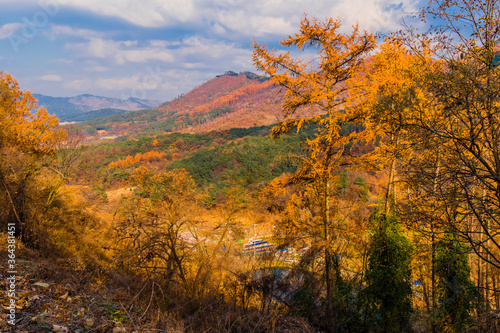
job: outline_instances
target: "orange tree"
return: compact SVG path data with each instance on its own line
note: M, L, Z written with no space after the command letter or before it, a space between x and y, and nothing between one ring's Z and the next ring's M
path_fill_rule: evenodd
M497 0L459 0L440 1L432 0L422 11L422 18L431 17L435 27L428 36L406 35L406 41L418 55L422 55L421 45L428 44L434 47L435 58L442 66L435 66L425 79L416 83L425 90L429 101L437 101L432 108L420 108L416 104L413 112L418 115L415 119L413 140L420 143L415 152L416 156L433 156L433 158L415 158L409 161L403 176L411 186L409 208L418 219L424 218L436 226L443 226L469 246L469 250L477 255L471 257L480 293L484 296L484 307L476 309L491 323L490 319L497 310L490 310L494 305L498 310L499 298L497 283L500 270L500 151L499 147L500 137L500 70L498 66L498 41L500 37L500 6Z
M42 183L40 172L50 159L55 156L56 146L64 140L65 136L64 130L58 128L58 119L50 114L43 108L38 108L35 98L28 91L20 91L17 81L7 73L0 72L0 203L3 208L0 213L0 222L3 230L7 230L7 226L10 222L16 225L16 236L29 246L36 246L38 227L40 226L42 217L40 213L45 210L46 204L50 204L52 193L46 183Z
M342 126L359 123L363 117L356 108L344 108L348 103L348 99L346 82L353 74L362 70L366 56L375 46L375 40L372 35L359 30L358 26L354 26L351 33L340 33L341 25L340 19L327 19L324 23L304 17L301 23L300 33L289 36L280 43L284 47L302 49L313 48L317 53L314 59L294 59L289 53L279 53L254 42L254 62L259 69L269 75L272 83L280 85L285 89L284 112L284 119L272 129L272 136L277 137L294 131L298 132L306 126L316 126L317 130L315 136L307 140L308 156L303 159L296 174L291 177L287 183L300 183L314 189L314 196L309 198L317 203L306 215L307 221L298 224L299 232L314 230L314 235L308 234L314 242L315 254L323 256L324 266L324 280L326 287L327 326L329 331L333 331L343 324L333 318L338 309L334 309L334 293L340 288L338 257L334 247L337 239L338 205L333 198L336 188L339 167L348 162L348 150L357 137L357 132L341 135ZM324 114L308 117L299 117L295 114L301 108L311 106L321 109ZM316 224L315 228L310 228L311 223ZM302 225L307 227L300 230Z
M403 214L409 205L414 205L415 196L410 201L406 198L403 180L407 180L401 173L408 165L408 161L417 159L430 161L434 160L436 150L430 149L416 155L417 150L421 152L423 146L430 148L437 142L431 135L416 141L416 134L420 134L415 124L424 114L428 117L435 114L440 105L419 83L425 80L439 63L432 61L427 47L423 48L419 57L404 45L404 40L392 35L381 44L377 53L373 55L367 63L366 70L353 76L350 83L353 108L357 108L364 116L362 141L374 144L374 148L358 159L359 167L384 171L388 173L384 199L385 203L383 208L373 215L373 233L370 258L367 273L368 309L387 317L382 324L394 327L408 325L411 309L410 260L410 251L405 250L407 241L400 230L400 221L409 222L410 214ZM435 226L422 218L424 211L420 208L421 215L412 216L417 251L413 252L418 261L417 265L423 285L425 301L429 309L428 281L424 277L424 272L431 271L433 254L428 245L434 243ZM419 205L426 213L433 212L424 196ZM390 281L394 287L389 292L379 285L381 280ZM394 268L407 274L394 274ZM431 287L435 286L433 273ZM397 255L406 253L406 258ZM392 246L391 252L386 250Z
M208 290L206 286L213 271L211 265L214 253L207 254L208 250L205 238L201 236L196 224L197 210L199 198L194 181L184 169L178 169L156 173L144 167L139 167L133 175L137 187L131 197L124 201L117 213L117 240L116 256L119 266L128 270L143 273L153 289L155 284L160 285L165 292L187 296L193 301L201 297Z
M421 104L413 107L415 115L413 126L418 129L412 139L416 142L426 143L429 138L433 140L432 144L420 144L417 153L423 155L431 150L439 157L429 161L415 160L408 165L409 175L417 175L421 182L418 190L424 192L426 183L432 184L426 192L427 198L437 201L444 210L449 210L441 222L452 227L472 245L472 249L484 260L500 269L500 258L495 252L499 247L499 241L496 237L500 223L499 209L500 205L500 150L498 144L500 137L500 120L499 116L500 72L494 61L498 51L496 43L500 38L500 7L497 1L480 1L474 0L454 1L431 1L423 11L425 17L431 16L441 24L432 34L436 57L442 65L434 67L425 79L417 83L429 95L428 101L439 101L430 108L420 108ZM463 226L473 220L477 222L479 232L484 234L482 240ZM408 37L407 42L411 43L419 56L422 52L418 46L430 40L415 40Z

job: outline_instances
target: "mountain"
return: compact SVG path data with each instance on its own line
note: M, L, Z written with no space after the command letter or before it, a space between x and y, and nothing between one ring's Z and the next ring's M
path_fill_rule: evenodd
M87 121L112 115L126 113L130 111L119 109L105 108L107 109L102 109L80 113L76 113L60 115L58 117L60 122L76 122Z
M32 95L37 98L39 106L43 106L50 113L59 117L72 114L76 114L103 109L117 109L127 111L131 111L143 109L147 109L158 106L161 102L152 100L145 100L131 97L125 100L113 98L85 94L72 97L54 97L37 94Z
M229 71L222 75L219 75L189 92L159 106L153 109L125 113L81 123L82 128L91 134L101 130L106 130L109 135L129 135L134 132L134 136L144 135L148 136L162 134L170 132L199 133L207 133L214 130L226 130L232 128L246 128L273 124L282 119L282 102L284 95L280 88L273 85L267 78L248 72L237 73ZM312 112L317 114L318 110L305 110L308 114Z

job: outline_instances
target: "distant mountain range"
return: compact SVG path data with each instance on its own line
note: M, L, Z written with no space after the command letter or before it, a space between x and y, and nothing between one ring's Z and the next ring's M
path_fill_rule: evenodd
M281 102L283 95L278 87L273 86L267 78L249 72L237 73L230 71L220 75L176 98L152 109L129 112L83 122L79 125L90 134L105 130L111 135L122 136L133 132L135 137L144 135L148 136L173 132L195 132L204 133L214 130L228 129L236 127L249 127L272 124L278 121L281 111Z
M60 118L61 121L70 121L76 115L92 111L107 109L114 109L113 113L106 112L94 113L94 115L100 116L98 115L104 116L115 113L121 113L125 112L152 108L161 104L161 101L139 99L137 98L129 98L125 100L113 98L85 94L72 97L55 97L38 94L32 94L38 101L38 105L45 107L50 114L53 114ZM91 115L87 115L87 117L84 116L82 120L88 120Z
M90 134L100 130L105 130L111 135L126 135L132 133L136 136L146 135L148 136L162 134L170 132L192 132L205 133L214 130L224 130L237 127L241 128L265 125L275 123L280 119L283 94L266 78L249 72L237 73L229 71L222 75L219 75L205 83L182 95L153 109L130 112L97 119L81 123L82 127Z
M207 133L213 131L224 131L234 128L245 128L275 124L284 118L282 112L284 93L281 88L272 84L269 79L250 72L237 73L228 71L195 88L187 93L152 109L133 111L121 114L116 114L79 123L80 127L90 135L126 136L130 138L145 136L153 136L173 132L198 133ZM320 114L324 112L315 107L308 107L297 112L295 116L305 116Z

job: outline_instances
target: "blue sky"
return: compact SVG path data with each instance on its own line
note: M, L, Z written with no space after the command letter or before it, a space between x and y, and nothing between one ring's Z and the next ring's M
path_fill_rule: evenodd
M361 27L373 32L386 32L399 29L402 18L418 9L417 2L408 0L162 0L0 0L0 70L10 73L19 81L22 88L41 94L63 97L87 93L104 96L122 98L134 97L167 101L226 71L255 71L252 61L252 38L271 47L278 47L278 40L297 31L303 14L323 20L328 17L340 17L346 29L359 20Z

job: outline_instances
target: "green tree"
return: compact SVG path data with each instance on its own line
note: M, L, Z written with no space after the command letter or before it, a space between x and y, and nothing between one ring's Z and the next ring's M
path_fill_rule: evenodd
M469 264L469 250L467 246L458 240L456 235L452 230L445 233L444 237L436 244L435 270L438 278L437 290L439 305L436 316L436 328L440 331L444 331L450 329L455 332L464 332L473 325L475 321L471 314L479 297L478 291L472 282L470 276L471 270Z
M374 230L371 236L371 247L365 279L367 284L365 291L367 304L365 324L372 330L380 332L408 332L412 330L410 323L412 308L411 265L411 259L413 248L409 240L405 237L395 216L387 216L376 211L371 215L371 223Z

